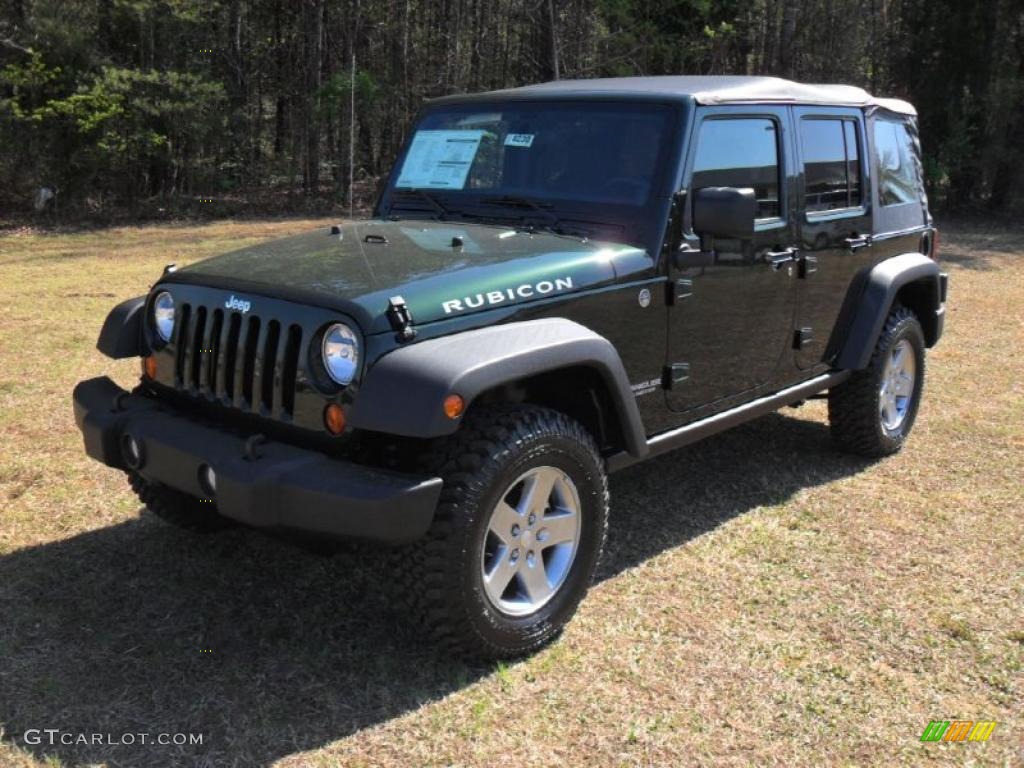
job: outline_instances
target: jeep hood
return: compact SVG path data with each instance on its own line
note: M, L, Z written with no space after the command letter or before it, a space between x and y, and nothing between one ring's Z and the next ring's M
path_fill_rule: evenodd
M215 286L246 300L257 295L278 297L333 308L352 316L368 335L391 330L386 313L390 297L402 296L417 326L438 320L496 308L523 304L614 282L621 274L650 268L653 262L646 252L633 246L589 241L549 233L517 231L504 226L426 221L373 221L349 223L334 234L325 229L255 245L197 263L166 275L163 281Z

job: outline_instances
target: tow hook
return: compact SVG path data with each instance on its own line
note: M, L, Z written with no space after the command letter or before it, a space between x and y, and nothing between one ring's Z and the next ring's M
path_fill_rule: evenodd
M244 447L243 458L250 462L258 460L263 455L260 449L267 441L265 436L262 433L253 435L247 439Z

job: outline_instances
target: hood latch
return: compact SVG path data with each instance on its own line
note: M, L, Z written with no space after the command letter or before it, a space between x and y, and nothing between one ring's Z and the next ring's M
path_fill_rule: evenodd
M387 313L388 320L396 333L396 339L401 342L407 342L412 340L416 335L416 331L413 327L413 319L404 298L400 296L390 297Z

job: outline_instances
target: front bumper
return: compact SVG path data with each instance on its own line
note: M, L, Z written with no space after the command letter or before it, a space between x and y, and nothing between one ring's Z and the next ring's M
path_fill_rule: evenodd
M148 397L129 394L105 377L79 382L73 393L75 420L83 434L86 454L108 466L129 470L122 445L128 435L140 446L139 461L132 468L144 477L198 497L211 498L200 482L201 469L211 467L216 474L216 491L212 496L219 514L253 526L301 531L341 538L359 538L397 544L412 541L425 534L432 520L442 485L441 478L411 476L363 466L278 442L261 442L255 450L247 448L247 438L193 420Z

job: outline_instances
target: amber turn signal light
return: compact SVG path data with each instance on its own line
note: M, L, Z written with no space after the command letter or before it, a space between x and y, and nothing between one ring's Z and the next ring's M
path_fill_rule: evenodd
M155 379L157 374L157 361L155 355L150 355L144 358L144 372L148 379Z
M344 430L346 425L345 414L341 406L337 404L333 403L327 406L324 413L324 422L326 430L334 435L340 435Z
M463 398L456 394L451 394L445 398L443 406L444 412L447 417L454 420L458 418L463 413L465 405Z

